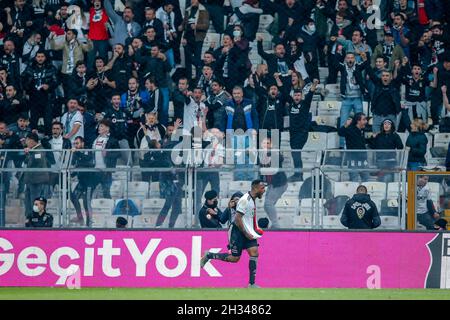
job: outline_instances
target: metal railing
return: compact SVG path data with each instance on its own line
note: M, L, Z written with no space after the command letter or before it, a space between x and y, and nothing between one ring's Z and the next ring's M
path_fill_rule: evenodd
M156 226L156 220L170 197L164 191L162 177L172 174L180 189L176 196L181 198L181 214L178 218L175 228L189 228L198 227L198 212L203 204L203 193L218 182L221 209L225 209L227 201L236 187L241 187L241 192L248 192L250 180L258 177L268 181L277 172L285 175L287 180L281 189L274 191L275 187L268 188L264 200L257 200L258 217L268 216L272 226L283 228L345 228L339 223L340 212L328 207L335 200L334 184L349 181L348 173L369 173L369 179L360 183L377 182L376 172L391 173L398 184L398 224L388 226L393 229L405 229L406 201L403 190L406 190L406 172L407 150L362 151L344 150L271 150L272 161L277 164L264 169L261 165L268 150L246 149L222 149L222 164L204 162L211 156L211 150L191 149L155 149L145 150L127 149L105 150L48 150L30 151L29 156L40 154L47 159L50 154L58 154L57 162L44 168L14 167L28 157L19 150L0 150L0 214L5 213L8 226L21 226L25 215L30 209L29 186L23 182L23 176L50 172L54 179L42 193L50 199L49 208L54 217L54 227L71 227L71 219L78 216L72 200L73 194L80 182L80 176L94 179L99 175L107 176L109 180L103 184L99 182L94 187L85 207L91 210L92 204L104 200L108 207L100 214L93 214L94 227L114 227L114 212L119 200L132 200L139 204L139 214L130 216L133 228L142 227L151 228ZM98 158L102 165L90 167L74 166L76 154L84 152ZM353 166L348 160L359 153L367 155L367 165ZM389 168L377 168L378 160L389 154L394 155ZM294 168L291 151L298 152L303 162L303 168ZM271 206L265 200L269 197L273 201L272 196L279 200ZM290 180L294 174L303 176L303 181ZM333 187L329 194L326 186L329 181ZM284 162L278 160L277 155L283 155ZM169 213L162 227L168 225ZM105 163L105 159L116 159L111 162ZM270 212L275 206L276 216ZM165 155L164 161L157 157ZM278 198L277 193L284 190ZM334 221L332 225L324 222ZM11 216L18 217L15 221ZM24 190L25 198L21 195Z

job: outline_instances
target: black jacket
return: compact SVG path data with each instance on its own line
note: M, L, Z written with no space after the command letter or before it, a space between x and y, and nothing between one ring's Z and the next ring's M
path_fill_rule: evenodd
M366 194L355 194L346 204L343 211L341 218L341 223L350 229L372 229L376 228L380 226L381 222L377 208L374 202L370 199L370 195Z
M309 132L311 121L311 116L310 109L313 96L313 92L309 91L306 95L303 101L301 101L299 105L296 105L293 101L289 108L289 129L291 137L296 134L294 133L301 132L305 133Z
M47 96L52 93L58 85L57 74L56 68L51 64L47 62L40 66L34 60L25 70L22 75L22 81L24 88L30 96L36 96L38 97ZM46 92L38 87L44 84L48 84L49 88Z
M88 151L74 151L72 158L72 165L74 169L82 168L83 169L94 168L95 164L94 157L93 153ZM95 187L95 179L92 179L92 172L85 172L74 170L70 173L72 177L77 176L80 184L87 187L88 186Z
M366 65L366 71L375 86L375 90L372 97L371 102L371 109L374 115L382 116L393 115L398 114L401 110L401 99L399 91L400 79L395 79L387 86L383 85L381 79L375 73L368 63Z
M184 112L184 107L186 99L186 96L180 91L181 90L175 89L172 94L172 98L174 109L174 119L179 119L183 120Z
M29 216L27 218L28 221L25 224L26 227L41 228L49 228L53 227L53 216L45 212L41 215L39 215L39 213L34 212Z
M294 57L289 54L289 50L287 50L283 58L279 58L276 54L272 53L266 53L263 49L262 41L258 41L257 44L257 51L260 56L266 61L268 67L268 71L269 75L273 75L275 73L280 72L278 69L278 62L285 62L288 68L288 69L292 69L292 63L296 61L300 56L302 52L298 50Z
M371 66L370 65L367 60L366 62L360 63L356 63L355 66L354 76L357 86L358 84L362 95L364 95L367 91L366 82L363 77L362 72L367 66ZM340 87L341 95L344 99L346 96L347 80L347 70L345 62L338 65L338 69L341 73Z
M200 209L199 214L199 216L200 224L202 228L218 228L216 229L222 228L220 221L220 217L221 218L223 214L221 210L217 208L217 215L211 215L211 219L206 218L208 214L207 212L208 208L205 203L205 205Z
M17 122L19 115L20 114L28 111L27 105L25 101L16 95L17 96L11 99L7 99L6 97L2 100L0 100L0 119L6 123L8 125L12 124ZM13 104L12 101L16 100L20 103L18 104Z
M351 124L351 125L347 127L343 126L342 127L338 129L338 132L339 136L346 138L345 139L347 149L352 149L357 150L366 149L366 140L364 136L364 132L353 124Z
M283 93L279 93L275 98L273 98L267 94L267 89L260 87L256 87L257 91L256 92L259 97L257 105L257 110L259 117L259 128L268 130L273 129L277 129L283 132L284 124L284 117L286 114L286 98Z
M399 135L395 131L394 124L392 124L393 128L390 132L387 133L383 131L383 124L381 124L381 130L379 134L374 138L373 137L367 140L371 149L386 150L394 149L400 150L404 148L403 143ZM377 160L395 159L397 154L393 153L387 152L383 152L377 155Z
M421 132L411 132L408 137L406 142L406 146L410 148L408 158L408 162L418 162L426 164L425 156L427 149L428 140L425 134Z
M129 118L130 120L130 116L124 108L119 107L119 110L116 110L111 106L106 112L104 116L105 119L109 119L111 122L111 136L118 140L127 139L127 129L128 131L127 122Z
M159 88L168 88L168 73L171 68L167 59L164 61L158 58L154 58L150 56L145 56L142 49L136 51L135 56L135 60L140 64L139 71L141 74L141 76L145 78L149 76L153 76L154 77Z

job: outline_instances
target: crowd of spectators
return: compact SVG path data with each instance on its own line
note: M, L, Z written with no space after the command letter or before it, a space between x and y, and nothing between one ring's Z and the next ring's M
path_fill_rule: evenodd
M150 150L173 148L174 131L188 137L198 129L202 139L190 141L190 147L204 149L209 146L202 166L215 168L224 158L224 147L220 142L229 131L255 132L262 129L288 131L292 150L301 150L307 141L309 132L315 130L337 131L341 138L340 147L348 149L409 149L408 168L414 170L426 165L427 133L450 132L450 108L447 89L450 84L450 2L443 0L188 0L184 3L177 0L2 0L0 7L0 148L24 150L10 159L16 167L52 168L59 159L41 153L40 149L94 149L101 152L73 157L74 167L114 168L119 160L147 168L174 166L173 159L163 153ZM339 84L341 107L335 128L320 126L313 122L310 111L313 95L325 100L328 84ZM144 181L159 181L167 202L158 220L161 225L170 207L179 213L182 179L176 174L155 174L143 172ZM26 191L27 211L31 210L33 199L51 194L46 188L55 184L50 173L26 173L20 178L19 191ZM71 197L77 211L79 221L84 223L78 198L88 198L96 185L101 185L105 197L110 197L111 173L101 173L93 182L78 185ZM220 188L218 175L206 174L198 179L196 190L205 190L208 181L216 192ZM269 211L287 187L271 180L274 203L268 206ZM209 48L204 48L205 39L212 29L220 36L220 43L209 42ZM260 18L264 15L273 16L273 22L263 33L260 29ZM112 149L141 149L138 160L126 152L105 152ZM294 168L302 168L301 154L293 151ZM251 180L249 173L242 170L235 173L236 179ZM354 172L350 179L368 181L364 172ZM352 155L357 167L366 157L363 152ZM406 144L401 141L396 132L410 132ZM256 50L261 62L253 65L250 57ZM247 147L248 140L236 139L234 145ZM298 173L285 179L293 181L302 180L302 174ZM369 102L369 114L363 113L363 102ZM263 42L264 35L270 35L269 49ZM325 79L320 75L323 69L327 70Z

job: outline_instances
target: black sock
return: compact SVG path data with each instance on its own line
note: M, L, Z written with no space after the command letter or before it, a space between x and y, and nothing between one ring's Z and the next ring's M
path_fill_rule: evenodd
M257 263L258 257L257 256L255 257L250 257L249 264L249 276L250 276L249 280L249 284L253 285L255 283L256 271L257 267Z
M227 253L213 253L209 252L207 255L208 258L210 259L214 259L226 261L224 260L230 255Z

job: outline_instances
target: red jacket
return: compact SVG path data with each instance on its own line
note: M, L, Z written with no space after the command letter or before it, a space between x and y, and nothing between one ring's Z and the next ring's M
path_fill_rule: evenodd
M109 40L109 35L107 29L105 25L108 21L109 19L105 10L103 9L102 8L101 15L96 14L96 10L92 7L90 10L90 23L88 36L90 40Z

